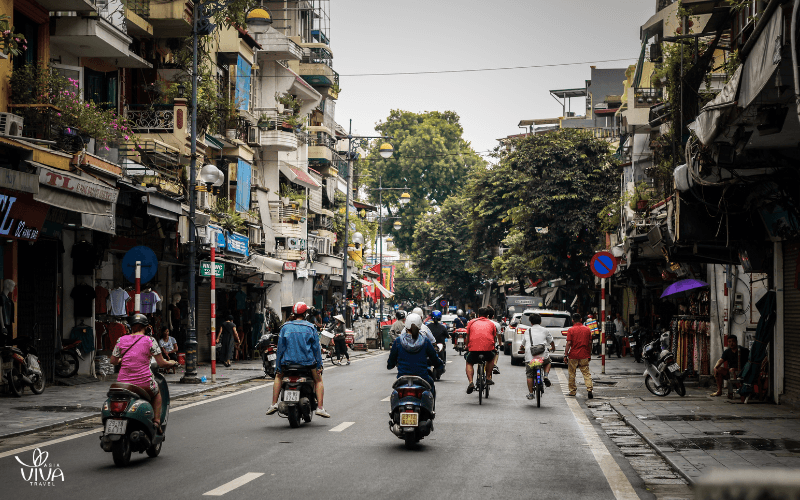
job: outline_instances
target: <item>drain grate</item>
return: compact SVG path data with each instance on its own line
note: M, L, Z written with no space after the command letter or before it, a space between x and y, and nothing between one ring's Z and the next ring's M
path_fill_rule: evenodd
M101 407L79 406L56 406L36 406L18 407L12 408L16 410L27 411L54 412L54 413L77 412L101 412Z

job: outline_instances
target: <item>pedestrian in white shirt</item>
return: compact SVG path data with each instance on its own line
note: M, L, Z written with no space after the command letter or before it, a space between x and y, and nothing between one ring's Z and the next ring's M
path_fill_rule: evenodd
M519 350L525 354L527 384L529 391L527 398L532 399L535 397L533 393L533 387L535 372L531 364L532 358L541 356L543 360L544 376L544 382L547 387L551 387L551 383L548 377L551 366L549 351L555 349L554 339L547 329L541 326L541 317L535 313L528 316L532 325L525 333Z

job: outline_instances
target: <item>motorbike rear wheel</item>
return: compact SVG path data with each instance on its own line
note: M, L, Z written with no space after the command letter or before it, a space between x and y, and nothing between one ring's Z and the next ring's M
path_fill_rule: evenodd
M682 379L676 375L670 374L670 380L672 385L675 391L679 396L683 397L686 395L686 391L685 386Z
M300 420L299 407L292 405L294 406L289 406L288 411L288 418L291 428L298 428L300 425Z
M124 434L118 441L114 442L112 449L112 455L115 465L120 467L128 465L130 461L132 449L131 448L128 436Z
M62 378L68 378L77 374L79 367L79 360L75 353L68 351L62 351L56 355L55 362L55 375Z
M152 445L146 449L146 452L149 457L153 458L157 457L160 453L162 447L163 441L162 441L155 445Z
M46 382L44 376L36 376L35 383L30 386L32 392L37 395L44 393Z
M414 433L405 433L404 436L404 441L406 449L414 449L416 445L417 441L416 437Z
M648 373L645 378L645 385L650 392L655 395L661 397L665 397L671 392L672 388L668 385L662 385L659 389L656 385L651 376Z
M7 379L10 390L12 394L16 397L21 397L25 388L25 384L23 380L20 372L17 368L13 368L9 373L8 371Z

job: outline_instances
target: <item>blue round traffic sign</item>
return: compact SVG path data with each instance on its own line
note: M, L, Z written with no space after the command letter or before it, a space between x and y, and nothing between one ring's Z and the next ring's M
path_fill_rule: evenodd
M440 304L443 307L447 307L448 303L448 301L446 300L442 300L441 299Z
M155 252L148 247L144 246L135 246L128 251L123 258L122 263L122 270L124 277L131 282L135 282L136 262L140 260L141 266L140 280L143 284L148 282L154 278L157 272L158 261Z
M617 260L610 252L600 251L595 254L592 258L590 264L591 271L597 276L601 278L609 278L615 273L617 265Z

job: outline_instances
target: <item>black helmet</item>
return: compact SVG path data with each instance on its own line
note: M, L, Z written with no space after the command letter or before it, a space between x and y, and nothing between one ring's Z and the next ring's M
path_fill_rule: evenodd
M400 320L401 320L405 319L406 315L406 312L401 310L397 310L399 311L396 311L396 318Z
M139 324L145 326L149 326L149 321L146 315L140 313L136 313L129 317L128 322L130 325Z

